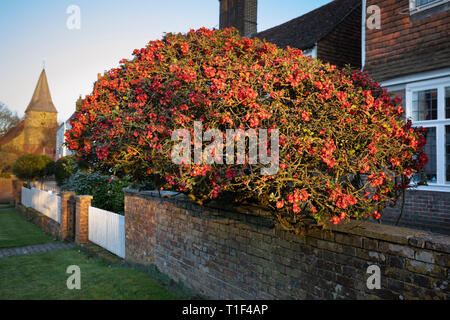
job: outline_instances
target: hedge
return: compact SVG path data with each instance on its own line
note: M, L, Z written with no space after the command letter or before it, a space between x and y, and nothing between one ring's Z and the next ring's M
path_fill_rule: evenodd
M101 173L132 177L133 182L154 184L157 188L182 191L202 205L212 200L236 203L254 202L270 209L284 227L299 232L314 218L318 223L327 220L338 223L346 219L370 217L378 219L384 207L393 205L414 174L420 173L427 159L423 151L425 141L423 128L413 128L410 121L405 121L399 99L393 99L374 81L364 74L346 68L342 70L303 55L301 50L289 48L283 49L265 41L240 37L234 29L212 30L203 28L183 34L166 34L162 40L151 41L146 47L133 52L134 58L130 60L123 59L119 67L111 69L99 77L91 94L86 96L71 122L72 128L67 134L67 143L80 162ZM170 160L175 142L170 138L182 128L194 136L194 121L201 121L204 130L214 128L220 132L212 138L202 142L202 147L214 156L227 129L255 130L257 137L261 137L260 129L267 129L270 136L279 133L279 155L279 169L275 174L263 175L260 170L268 166L261 163L252 163L246 153L244 165L236 163L239 155L234 155L234 164L219 161L196 163L193 153L179 165Z

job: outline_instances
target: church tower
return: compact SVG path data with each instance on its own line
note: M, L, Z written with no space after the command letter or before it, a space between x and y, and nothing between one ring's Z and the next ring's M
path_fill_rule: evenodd
M54 158L56 146L56 131L58 127L57 120L57 111L52 101L46 75L45 69L43 69L41 73L36 87L31 100L25 112L24 127L24 144L23 148L26 153L46 154L48 157Z
M257 33L257 0L220 0L220 7L219 28L235 27L239 32L241 36L250 37Z

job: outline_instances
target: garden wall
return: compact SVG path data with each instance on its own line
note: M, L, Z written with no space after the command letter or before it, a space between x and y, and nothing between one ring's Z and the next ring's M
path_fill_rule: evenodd
M20 204L16 208L18 213L20 213L26 220L31 222L41 228L45 233L50 234L60 239L62 235L61 232L61 228L60 224L56 221L43 214L36 210L32 208L28 208Z
M0 203L8 203L12 202L13 198L13 193L12 178L0 178Z
M331 226L331 231L318 231L308 236L300 237L275 227L269 217L260 212L239 213L202 207L185 201L157 197L155 193L125 190L125 203L126 260L133 263L146 264L155 264L162 272L192 288L205 297L217 299L439 299L450 299L448 284L450 277L450 237L427 232L371 223L361 225ZM375 264L381 268L381 289L368 289L366 284L368 276L367 267Z

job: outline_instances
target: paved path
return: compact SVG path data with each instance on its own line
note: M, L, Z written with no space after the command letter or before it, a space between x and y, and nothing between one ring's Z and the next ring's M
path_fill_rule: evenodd
M40 244L21 247L17 247L0 249L0 258L9 257L7 256L26 255L40 253L58 250L71 248L75 246L74 243L55 242L55 243Z

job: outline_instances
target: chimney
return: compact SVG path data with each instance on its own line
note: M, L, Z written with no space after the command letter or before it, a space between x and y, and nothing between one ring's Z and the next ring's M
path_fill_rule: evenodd
M257 31L257 0L219 0L220 6L219 28L235 27L239 32L242 36L249 37L253 36Z

